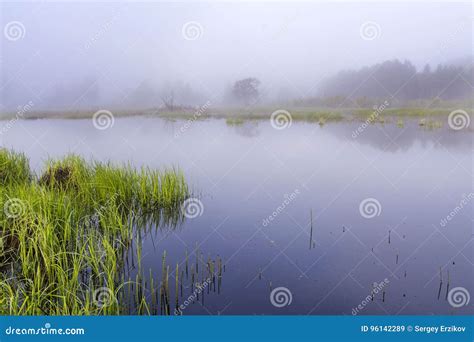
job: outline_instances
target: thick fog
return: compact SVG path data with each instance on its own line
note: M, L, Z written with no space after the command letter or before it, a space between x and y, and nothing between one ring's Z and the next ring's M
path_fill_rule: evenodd
M229 100L228 94L235 81L248 77L256 77L261 83L262 103L317 95L323 81L344 69L357 69L392 59L409 60L419 71L427 65L454 64L472 60L472 5L468 3L339 3L293 2L231 3L223 2L203 3L169 2L121 3L10 2L1 4L1 79L0 88L3 112L32 101L37 109L56 109L81 110L107 106L111 108L139 108L158 107L171 95L176 102L193 105L210 101L214 104L222 104Z

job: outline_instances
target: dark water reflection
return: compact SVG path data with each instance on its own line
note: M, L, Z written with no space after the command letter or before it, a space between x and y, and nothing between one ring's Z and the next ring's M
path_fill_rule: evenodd
M186 308L184 314L350 314L364 301L360 314L473 314L473 301L461 308L453 308L446 299L447 290L461 286L474 295L472 224L474 203L470 199L444 226L441 222L473 191L472 132L456 132L443 128L432 131L420 128L416 122L406 122L402 129L394 124L369 126L356 139L351 136L360 123L331 123L321 127L316 124L293 123L290 128L278 132L267 122L250 122L235 126L227 126L224 120L198 121L183 131L183 121L172 122L154 119L131 118L116 120L113 127L105 131L95 130L90 120L45 120L17 122L2 138L2 145L27 153L34 167L39 169L43 160L73 152L98 160L131 161L135 166L146 165L153 167L180 166L204 205L203 215L185 221L179 230L155 230L143 239L143 269L160 274L164 249L171 265L182 262L186 248L192 257L197 244L204 257L222 258L226 269L219 292L207 296L204 304L196 302ZM284 286L292 293L292 304L279 308L270 302L271 290ZM380 215L370 218L362 217L359 205L366 198L375 198L381 205ZM373 293L374 283L380 283L389 280L372 300L363 301ZM313 210L313 245L310 249L310 210ZM440 269L443 283L440 296ZM272 221L264 223L271 215Z

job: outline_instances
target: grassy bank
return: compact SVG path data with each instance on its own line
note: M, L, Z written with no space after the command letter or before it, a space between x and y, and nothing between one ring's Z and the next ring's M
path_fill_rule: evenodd
M111 111L112 118L134 117L158 118L172 122L181 121L186 121L190 122L215 119L224 120L227 125L233 127L241 126L247 123L257 123L272 120L272 114L284 112L290 114L285 114L293 122L303 122L323 126L330 123L347 122L395 125L402 128L407 124L415 122L422 129L434 130L446 127L450 113L454 111L464 111L472 118L474 111L468 107L446 108L435 108L407 107L394 108L381 105L377 108L327 108L297 107L280 109L267 107L255 108L241 108L231 107L225 108L203 107L192 109L179 109L171 111L160 109L134 110L119 110ZM96 125L93 111L82 111L80 112L31 112L18 117L11 113L0 115L0 119L10 117L7 121L0 121L0 133L9 129L16 120L49 119L92 119Z
M21 315L68 315L128 313L124 298L126 288L132 294L138 311L149 313L144 289L150 286L150 280L144 281L143 271L138 272L136 279L129 279L123 271L130 248L134 241L140 240L142 232L137 228L151 222L164 227L176 226L184 219L179 206L191 195L181 171L175 170L158 171L146 168L138 170L129 165L115 166L108 163L88 162L77 156L72 155L60 160L51 160L46 163L43 173L36 175L30 170L28 160L23 154L0 149L0 202L2 206L0 213L0 314ZM136 264L140 262L140 250L135 250ZM103 305L104 297L115 298L107 305ZM154 286L149 291L156 291Z
M371 108L330 108L308 107L255 107L249 108L227 107L210 107L170 111L163 109L144 109L140 110L134 109L126 110L122 109L118 110L110 109L115 118L124 117L142 116L163 118L173 120L189 120L222 119L228 120L231 124L251 120L268 120L273 112L277 110L283 109L289 112L295 121L315 122L319 123L322 119L328 122L345 120L364 119L373 116L377 109ZM447 117L452 110L463 109L471 115L474 113L470 107L458 106L459 107L441 108L409 107L389 107L377 112L378 117L408 118ZM89 111L34 111L23 114L19 119L45 119L49 118L54 119L91 119L94 114L94 110ZM2 113L0 117L6 120L11 119L16 117L16 113Z

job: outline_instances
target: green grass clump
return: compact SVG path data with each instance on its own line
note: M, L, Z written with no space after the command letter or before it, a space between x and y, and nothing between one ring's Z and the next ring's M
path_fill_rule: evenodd
M335 111L295 111L291 113L292 119L295 121L311 122L309 123L315 122L322 126L328 122L334 122L343 121L344 117L341 112Z
M226 119L226 124L229 126L240 126L244 124L245 122L244 118L238 117L230 117Z
M421 127L428 130L433 130L438 129L442 127L442 122L435 120L424 119L420 119L419 123L417 124Z
M40 178L39 183L51 189L68 190L72 189L76 190L80 190L81 183L89 179L90 173L92 172L83 159L77 156L72 155L60 160L50 160L45 171Z
M117 166L108 163L88 162L77 156L69 156L63 159L48 161L44 172L39 176L31 175L26 156L12 152L1 151L0 156L2 163L0 197L2 208L0 212L0 314L19 315L78 315L123 313L123 308L117 300L106 306L98 305L94 298L96 290L105 287L115 296L123 286L123 256L131 245L140 228L136 223L152 219L157 225L182 223L180 205L191 195L182 173L177 170L160 171L144 168L137 170L129 165Z
M13 152L6 149L0 148L0 184L4 185L8 185L20 183L24 183L29 182L31 177L31 173L27 157L23 154Z
M377 115L375 109L360 109L353 111L354 117L361 119L373 118L375 123L380 118L386 117L415 118L437 117L448 116L451 111L450 109L434 108L384 108Z

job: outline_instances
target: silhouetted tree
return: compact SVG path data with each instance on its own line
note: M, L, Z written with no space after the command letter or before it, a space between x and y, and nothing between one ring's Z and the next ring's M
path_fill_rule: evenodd
M257 78L249 77L251 78L246 78L235 82L232 91L233 96L239 101L247 105L255 104L258 100L260 96L259 85L260 87L260 82Z

